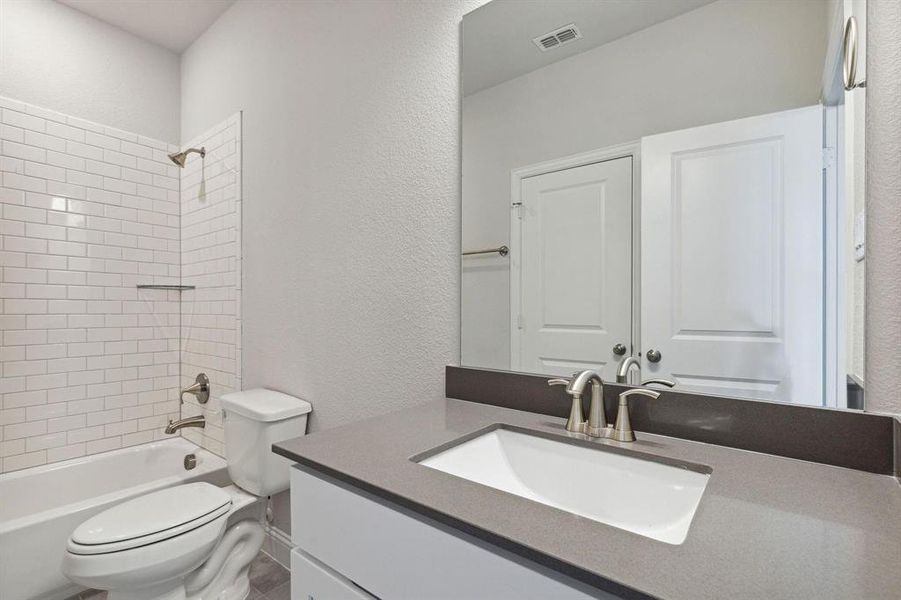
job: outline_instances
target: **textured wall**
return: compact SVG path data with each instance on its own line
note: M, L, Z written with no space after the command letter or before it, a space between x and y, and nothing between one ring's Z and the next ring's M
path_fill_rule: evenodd
M867 23L866 159L867 197L866 323L866 410L901 413L901 393L897 384L901 377L901 262L901 3L891 0L872 0L868 2Z
M0 0L0 94L79 117L169 142L177 142L179 138L179 57L171 52L52 0Z
M458 361L459 219L459 22L466 6L461 2L238 2L184 54L182 66L182 126L188 138L237 111L243 109L243 228L244 232L243 347L245 387L267 386L307 399L314 405L310 429L321 429L443 396L443 365Z
M0 198L2 246L0 253L0 370L0 473L151 441L162 437L167 417L177 417L179 303L178 292L135 289L138 283L177 283L179 279L179 236L178 171L165 154L173 149L165 143L0 97Z

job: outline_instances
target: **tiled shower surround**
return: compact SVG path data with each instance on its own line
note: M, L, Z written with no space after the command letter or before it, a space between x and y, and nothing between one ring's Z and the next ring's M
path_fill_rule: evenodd
M179 373L193 375L197 365L207 368L213 382L237 368L205 358L228 354L234 366L237 341L234 327L228 352L209 345L223 338L220 325L236 325L236 262L230 278L204 236L237 235L234 221L226 228L218 213L202 219L204 199L181 206L180 177L189 177L166 158L175 146L0 97L0 195L2 248L0 252L0 318L2 373L0 380L0 473L160 439L168 418L179 418ZM182 291L138 290L136 284L173 284L194 283L202 288L189 299ZM206 199L219 198L218 181L205 172ZM229 281L233 295L230 310L220 296ZM181 315L187 305L194 316L182 331ZM182 264L192 274L190 282L182 280ZM212 316L201 326L195 316ZM199 163L199 156L191 155L188 164ZM221 320L229 309L232 321ZM191 226L183 237L182 225Z
M240 299L241 145L241 114L236 114L207 132L186 143L184 147L205 147L206 155L202 162L196 154L189 157L181 178L181 228L182 284L196 286L195 290L182 292L182 328L181 379L183 388L192 384L197 373L203 372L210 378L211 390L209 403L201 407L193 396L186 395L182 416L204 414L207 422L204 429L182 429L184 437L224 457L222 419L218 399L224 394L241 389L240 352Z

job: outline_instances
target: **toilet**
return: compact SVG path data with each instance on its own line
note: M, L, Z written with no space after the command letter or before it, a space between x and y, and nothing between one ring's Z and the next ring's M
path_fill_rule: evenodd
M110 508L79 525L69 538L62 566L63 573L72 581L90 588L109 591L108 600L243 600L249 593L248 566L260 550L265 536L260 517L264 498L289 488L289 461L270 452L273 443L304 435L311 405L303 400L270 390L254 389L225 395L220 400L223 413L226 461L233 484L223 488L204 482L189 483L149 493Z

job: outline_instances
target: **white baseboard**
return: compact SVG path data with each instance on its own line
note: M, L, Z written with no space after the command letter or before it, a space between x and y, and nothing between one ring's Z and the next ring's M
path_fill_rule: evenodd
M262 550L277 562L286 568L290 570L290 554L292 547L290 536L276 527L268 526L266 529L266 538L263 544Z

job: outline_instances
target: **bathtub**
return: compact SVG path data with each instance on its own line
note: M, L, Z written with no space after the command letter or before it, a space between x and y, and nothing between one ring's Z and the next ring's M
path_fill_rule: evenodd
M77 593L83 589L67 580L59 570L69 534L81 523L90 517L118 503L147 492L193 481L206 481L221 486L229 484L225 460L180 437L0 475L0 599L5 600L58 600ZM196 468L189 470L184 469L184 456L192 453L197 457Z

